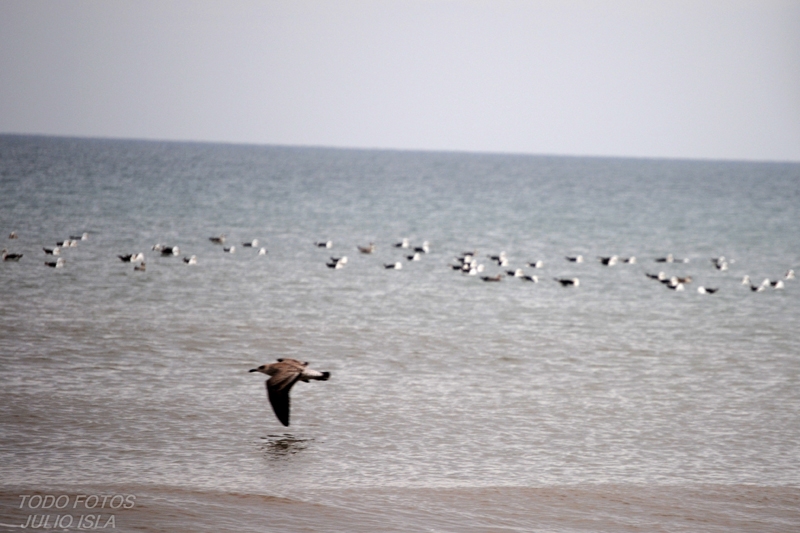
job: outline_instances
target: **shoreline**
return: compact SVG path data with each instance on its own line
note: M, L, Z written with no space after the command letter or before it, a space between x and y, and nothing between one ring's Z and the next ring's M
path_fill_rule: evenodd
M229 491L202 490L162 486L115 486L36 490L5 487L0 490L0 526L9 530L23 530L22 525L49 515L52 523L71 514L73 527L66 530L75 531L80 516L95 515L97 525L89 529L159 532L234 531L452 531L535 530L617 532L640 531L737 531L788 532L800 528L800 487L770 487L747 485L625 485L614 484L541 487L388 488L328 489L309 491L302 498ZM73 508L78 495L134 495L130 508L85 508L83 499ZM42 509L35 500L36 508L20 507L20 494L61 497L62 509Z

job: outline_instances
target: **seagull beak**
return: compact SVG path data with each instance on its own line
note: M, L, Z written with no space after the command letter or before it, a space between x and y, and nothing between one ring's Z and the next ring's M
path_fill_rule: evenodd
M250 372L257 372L260 370L256 368L257 369L252 369L248 371Z

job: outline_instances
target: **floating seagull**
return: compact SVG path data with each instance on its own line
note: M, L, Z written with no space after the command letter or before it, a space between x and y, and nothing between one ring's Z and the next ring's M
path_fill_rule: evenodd
M554 280L558 282L564 287L568 287L572 286L577 287L580 285L579 279L577 278L553 278Z
M232 246L228 247L223 247L223 251L227 253L235 253L235 246Z
M770 286L771 286L775 289L783 289L785 286L783 280L771 281L770 279L768 282Z
M601 264L608 266L613 266L617 264L618 260L618 256L614 255L613 256L607 257L599 257Z
M397 270L402 269L402 263L400 262L395 262L397 263L389 264L384 264L384 268L387 269L395 269Z
M469 274L474 275L479 273L483 273L485 268L483 264L479 264L475 265L473 263L473 267L472 265L469 270Z
M55 244L60 247L77 247L77 240L68 239L63 241L59 241Z
M783 277L787 280L791 280L795 279L795 273L793 269L789 269L785 274L785 277Z
M263 256L267 254L267 251L265 247L261 247L258 252L259 257L260 256Z
M689 259L688 258L680 259L675 259L673 255L674 254L669 253L666 257L655 258L655 262L666 263L671 263L675 262L684 263L688 263Z
M696 291L700 294L713 294L718 291L718 288L707 288L703 286L699 286Z
M146 266L145 262L140 263L142 264L136 265L134 267L134 271L146 271Z
M686 276L684 277L676 277L675 279L680 283L682 283L687 284L692 282L692 277L690 276Z
M347 256L340 257L342 258L337 258L331 257L329 263L326 263L326 266L333 269L342 269L347 262Z
M196 265L197 263L197 256L195 255L190 256L192 257L184 257L183 260L187 265Z
M212 243L219 244L224 244L226 240L226 236L222 233L221 235L213 237L209 237L209 239Z
M8 239L17 239L18 237L17 233L16 231L12 231L9 235Z
M258 247L258 239L254 239L250 242L247 242L242 245L244 247Z
M655 280L662 281L666 279L666 274L662 271L661 270L658 274L654 274L646 273L645 275L650 278Z
M70 236L70 239L73 240L77 241L80 240L84 240L82 241L88 240L88 235L90 235L86 232L85 232L81 234L83 235L77 236Z
M325 248L329 249L333 247L333 242L330 240L322 242L317 242L313 243L318 247L321 248Z
M475 255L473 254L466 254L459 257L455 259L463 264L472 264L477 263L477 259Z
M582 255L578 255L576 256L569 256L565 257L565 259L571 262L578 263L583 263L584 259Z
M527 266L533 268L543 268L544 264L545 263L541 260L537 260L535 261L526 263Z
M415 252L420 253L429 253L429 241L424 241L422 245L423 246L415 247L414 250Z
M372 254L375 250L375 243L371 243L367 246L357 246L357 248L361 253L368 254Z
M413 255L407 256L405 257L410 261L419 261L421 258L421 256L419 252L415 252Z
M131 262L144 261L144 257L143 253L135 253L137 254L132 254L118 255L118 258L123 262Z
M631 257L624 258L620 258L623 263L630 264L635 264L636 262L636 258L635 256L631 256Z
M323 381L328 380L331 372L321 372L308 368L308 363L292 359L279 358L277 363L265 364L248 372L260 372L271 377L266 382L267 394L271 405L276 416L283 425L288 427L290 423L290 400L289 393L293 385L298 381L308 382L312 379Z
M508 276L515 277L522 277L525 275L523 270L521 269L517 269L515 270L506 272Z
M741 284L744 285L749 285L751 284L751 280L749 276L750 275L745 275L742 279Z
M410 244L408 238L402 238L401 242L397 243L394 244L394 247L401 248L409 248Z
M503 274L499 274L495 276L482 276L481 279L486 282L500 282L503 278Z
M685 290L683 283L675 283L669 282L671 283L667 284L667 288L668 288L675 291L680 292Z
M168 256L172 255L176 256L180 254L180 250L178 246L168 246L158 243L152 247L152 250L160 252L162 256Z
M49 267L54 268L63 268L65 262L64 258L59 257L56 262L45 262L44 264Z
M501 251L498 255L486 255L489 259L496 262L498 266L502 266L504 267L508 265L508 261L507 256L505 251Z
M711 258L710 260L717 270L724 271L728 269L728 262L724 256L720 256L715 258Z
M46 255L52 255L56 256L60 255L60 247L56 247L52 249L47 248L43 247L43 251L44 251Z
M2 254L2 260L5 261L19 261L22 257L25 254L8 253L7 249L3 249Z
M522 280L531 282L536 283L539 281L537 276L536 275L530 276L532 275L524 275L523 277L522 275Z

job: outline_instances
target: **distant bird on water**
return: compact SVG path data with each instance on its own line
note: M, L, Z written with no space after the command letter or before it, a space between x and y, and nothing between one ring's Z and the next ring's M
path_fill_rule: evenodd
M46 255L54 255L56 256L60 255L60 247L56 247L51 249L49 248L43 247L43 250Z
M8 253L7 249L3 249L2 252L2 260L5 261L18 261L22 258L23 254L9 253Z
M159 243L158 243L152 247L152 250L160 252L162 256L176 256L180 254L180 250L178 246L169 246Z
M288 427L290 423L290 400L289 393L294 384L298 381L308 382L312 379L323 381L329 380L330 372L321 372L308 368L308 362L302 362L295 359L279 358L277 363L265 364L248 372L259 372L271 376L266 382L267 394L271 405L276 416L283 425Z
M193 255L189 257L184 257L183 260L187 265L196 265L197 263L197 255Z
M560 283L564 287L577 287L581 284L578 278L554 278L554 280Z
M429 241L424 241L422 245L414 248L415 253L429 253L430 248L429 247Z
M224 234L220 234L222 235L211 237L209 237L209 239L212 243L219 244L224 244L226 240L226 236Z
M367 246L357 246L357 248L361 253L368 254L372 254L375 250L375 244L371 243Z
M582 255L578 255L576 256L569 256L565 257L565 259L571 262L578 263L583 263L584 259Z
M54 268L63 268L65 262L64 258L58 257L57 261L51 262L45 262L44 264L49 267Z
M334 243L330 240L326 240L328 241L322 241L313 243L318 247L321 248L325 248L329 249L332 248L333 244Z
M259 243L258 239L253 239L252 241L243 243L242 246L244 247L248 247L253 248L253 247L257 248Z
M674 258L673 253L672 255L671 253L664 257L660 257L655 259L655 262L664 263L671 263L675 262L684 263L689 263L689 258L679 259Z
M118 255L118 258L123 262L131 262L144 261L144 257L143 253L137 253L135 254L130 254Z
M16 231L12 231L9 235L8 239L17 239L18 237L18 235Z
M333 257L330 258L330 262L325 264L330 268L335 269L339 269L343 268L348 261L347 256L337 258Z

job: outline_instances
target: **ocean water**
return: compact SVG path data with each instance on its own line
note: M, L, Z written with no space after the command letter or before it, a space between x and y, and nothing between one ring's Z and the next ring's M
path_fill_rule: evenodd
M800 280L784 280L784 288L754 292L741 278L778 280L800 267L800 164L432 153L0 136L0 240L21 261L0 263L0 369L0 528L14 529L45 509L21 506L20 495L135 494L135 507L114 510L116 531L798 531L800 521ZM268 405L262 375L247 370L280 357L294 357L333 374L329 382L298 383L292 391L292 426L282 427ZM495 284L452 270L457 255L474 249L488 276L522 267L538 284L508 277ZM43 248L85 232L89 238L61 251L65 268L48 269ZM694 278L678 293L644 275L658 272ZM409 251L392 246L405 236L416 247L429 240L430 252L408 262ZM116 255L144 252L147 270L139 273ZM157 243L180 246L178 257L163 257L151 249ZM636 263L603 266L598 256L636 257ZM208 239L221 233L236 250L232 255ZM329 256L350 258L343 269L328 269ZM552 278L580 278L580 286L564 288ZM729 269L719 272L709 259L728 257ZM502 268L487 257L503 251L509 264ZM356 246L375 242L375 254L360 254ZM241 245L257 238L268 254ZM670 253L689 262L655 263ZM699 285L720 289L714 294L697 294ZM587 259L580 265L564 259L579 253ZM313 244L331 239L331 250ZM402 270L383 268L399 260Z

